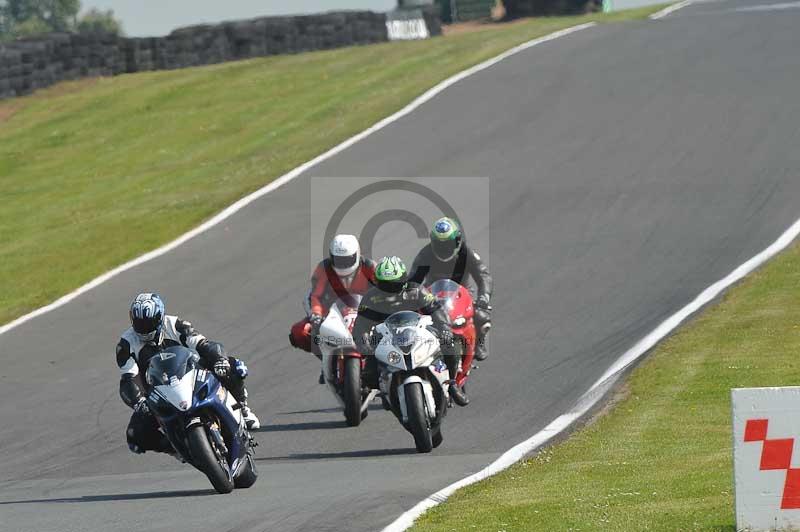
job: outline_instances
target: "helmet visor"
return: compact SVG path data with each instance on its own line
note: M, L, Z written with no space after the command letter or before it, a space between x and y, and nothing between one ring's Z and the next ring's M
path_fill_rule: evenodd
M445 261L454 258L460 247L460 239L453 239L451 240L446 240L442 241L438 240L433 240L431 243L431 247L434 254L438 259Z
M356 263L357 257L356 253L352 255L342 256L331 255L331 259L333 268L341 270L352 268Z
M388 293L397 293L401 291L405 285L405 280L394 280L390 281L384 280L377 280L376 283L377 288L383 292Z
M132 318L132 325L135 332L141 336L144 336L154 334L160 326L162 321L162 315L152 317L136 318Z

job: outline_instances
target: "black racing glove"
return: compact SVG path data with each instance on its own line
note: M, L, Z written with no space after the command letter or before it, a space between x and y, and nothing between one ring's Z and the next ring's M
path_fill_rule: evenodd
M444 328L439 331L439 337L440 345L447 348L452 348L454 345L454 336L452 332L449 328Z
M226 358L219 358L214 365L213 370L216 376L220 378L224 378L228 376L230 372L231 368L229 360Z
M475 320L481 328L481 332L484 333L491 327L491 313L492 309L487 296L481 296L475 303Z
M324 319L320 314L312 313L309 318L309 321L312 327L312 336L316 336L319 334L319 330Z

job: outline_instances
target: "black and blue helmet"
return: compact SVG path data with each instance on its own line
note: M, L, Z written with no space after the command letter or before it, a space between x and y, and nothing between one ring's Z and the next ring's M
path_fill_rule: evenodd
M155 293L140 293L132 302L129 313L132 326L135 332L143 342L152 342L157 340L161 333L165 315L165 306L163 301L159 295Z

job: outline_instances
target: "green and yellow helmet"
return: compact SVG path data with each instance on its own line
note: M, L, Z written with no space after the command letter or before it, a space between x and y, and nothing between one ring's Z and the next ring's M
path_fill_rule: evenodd
M382 258L378 263L375 272L376 284L379 289L385 292L393 293L400 292L405 285L408 279L408 272L406 267L402 260L396 256Z
M437 220L434 224L430 233L431 247L433 253L440 261L447 262L453 260L458 254L462 246L463 240L463 233L457 221L448 217L444 217Z

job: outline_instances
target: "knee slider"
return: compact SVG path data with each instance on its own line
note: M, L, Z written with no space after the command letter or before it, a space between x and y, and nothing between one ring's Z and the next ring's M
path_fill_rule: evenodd
M137 454L143 454L146 452L143 450L137 445L133 443L128 443L129 450L134 453Z

